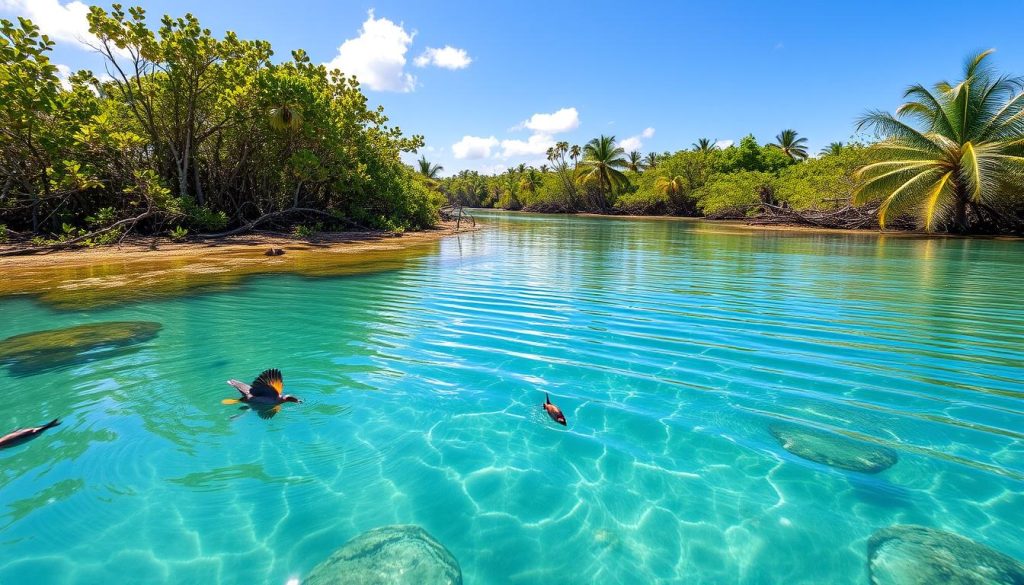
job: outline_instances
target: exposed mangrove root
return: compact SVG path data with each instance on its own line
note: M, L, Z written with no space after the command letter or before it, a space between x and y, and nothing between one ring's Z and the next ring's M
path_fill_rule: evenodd
M370 231L368 228L348 219L338 217L328 212L312 208L305 208L293 207L284 210L267 213L245 224L230 230L213 234L201 234L196 237L204 239L215 239L235 235L252 231L256 227L269 221L295 214L302 214L315 215L329 218L338 221L342 221L361 230Z
M853 206L848 205L832 210L806 210L798 211L787 206L763 203L758 206L761 212L758 216L747 219L751 225L770 225L787 224L804 225L821 228L838 229L863 229L878 226L878 205ZM891 227L904 227L900 225Z
M104 228L97 230L69 239L48 244L5 250L0 250L0 256L16 256L48 253L83 246L85 242L126 226L121 239L133 230L138 223L157 214L151 207L140 215L118 221Z

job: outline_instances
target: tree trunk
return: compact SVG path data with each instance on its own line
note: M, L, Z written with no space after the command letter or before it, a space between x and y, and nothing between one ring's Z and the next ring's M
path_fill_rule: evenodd
M954 226L954 231L958 233L966 233L968 230L968 221L967 206L970 199L963 194L957 191L955 201L955 207L953 220Z

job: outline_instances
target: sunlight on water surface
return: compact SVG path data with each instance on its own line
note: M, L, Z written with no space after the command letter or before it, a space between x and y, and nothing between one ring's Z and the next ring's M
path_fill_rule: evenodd
M918 524L958 534L1024 560L1024 287L1022 242L749 231L720 224L486 214L480 232L444 239L436 251L378 271L334 277L256 276L224 290L93 309L59 309L26 297L0 298L0 338L99 322L158 322L158 332L109 348L0 364L0 383L7 394L0 432L61 417L64 423L24 446L0 451L0 583L293 583L359 533L388 524L419 524L458 558L466 583L867 583L867 541L874 532L898 524ZM287 391L304 398L268 421L219 402L232 395L227 378L250 379L269 366L283 369ZM539 407L546 391L567 415L568 427L553 424ZM882 467L865 474L835 464L843 458Z

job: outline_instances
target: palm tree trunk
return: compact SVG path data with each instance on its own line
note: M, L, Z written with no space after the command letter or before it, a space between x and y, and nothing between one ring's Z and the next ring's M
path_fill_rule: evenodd
M969 230L968 223L968 216L967 209L970 198L963 189L958 187L955 191L955 207L953 219L954 223L954 231L958 233L965 233Z

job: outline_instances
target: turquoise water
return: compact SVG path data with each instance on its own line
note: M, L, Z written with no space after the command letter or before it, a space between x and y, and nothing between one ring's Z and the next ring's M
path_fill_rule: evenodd
M6 401L0 416L2 431L63 416L64 424L23 447L0 451L0 583L284 583L299 578L357 533L385 524L418 523L455 554L467 583L867 583L865 543L874 530L907 522L949 530L1024 560L1024 243L1011 241L904 238L749 231L716 224L487 214L483 231L442 240L438 253L411 261L406 268L338 278L254 277L232 290L80 311L55 310L28 298L0 299L0 337L97 321L158 321L164 328L140 347L37 371L0 370ZM874 476L837 469L787 453L766 429L779 421L838 431L897 451L897 464ZM226 378L250 379L269 366L283 369L287 390L305 399L268 421L219 402L233 393ZM555 426L539 408L545 391L566 412L568 427Z

